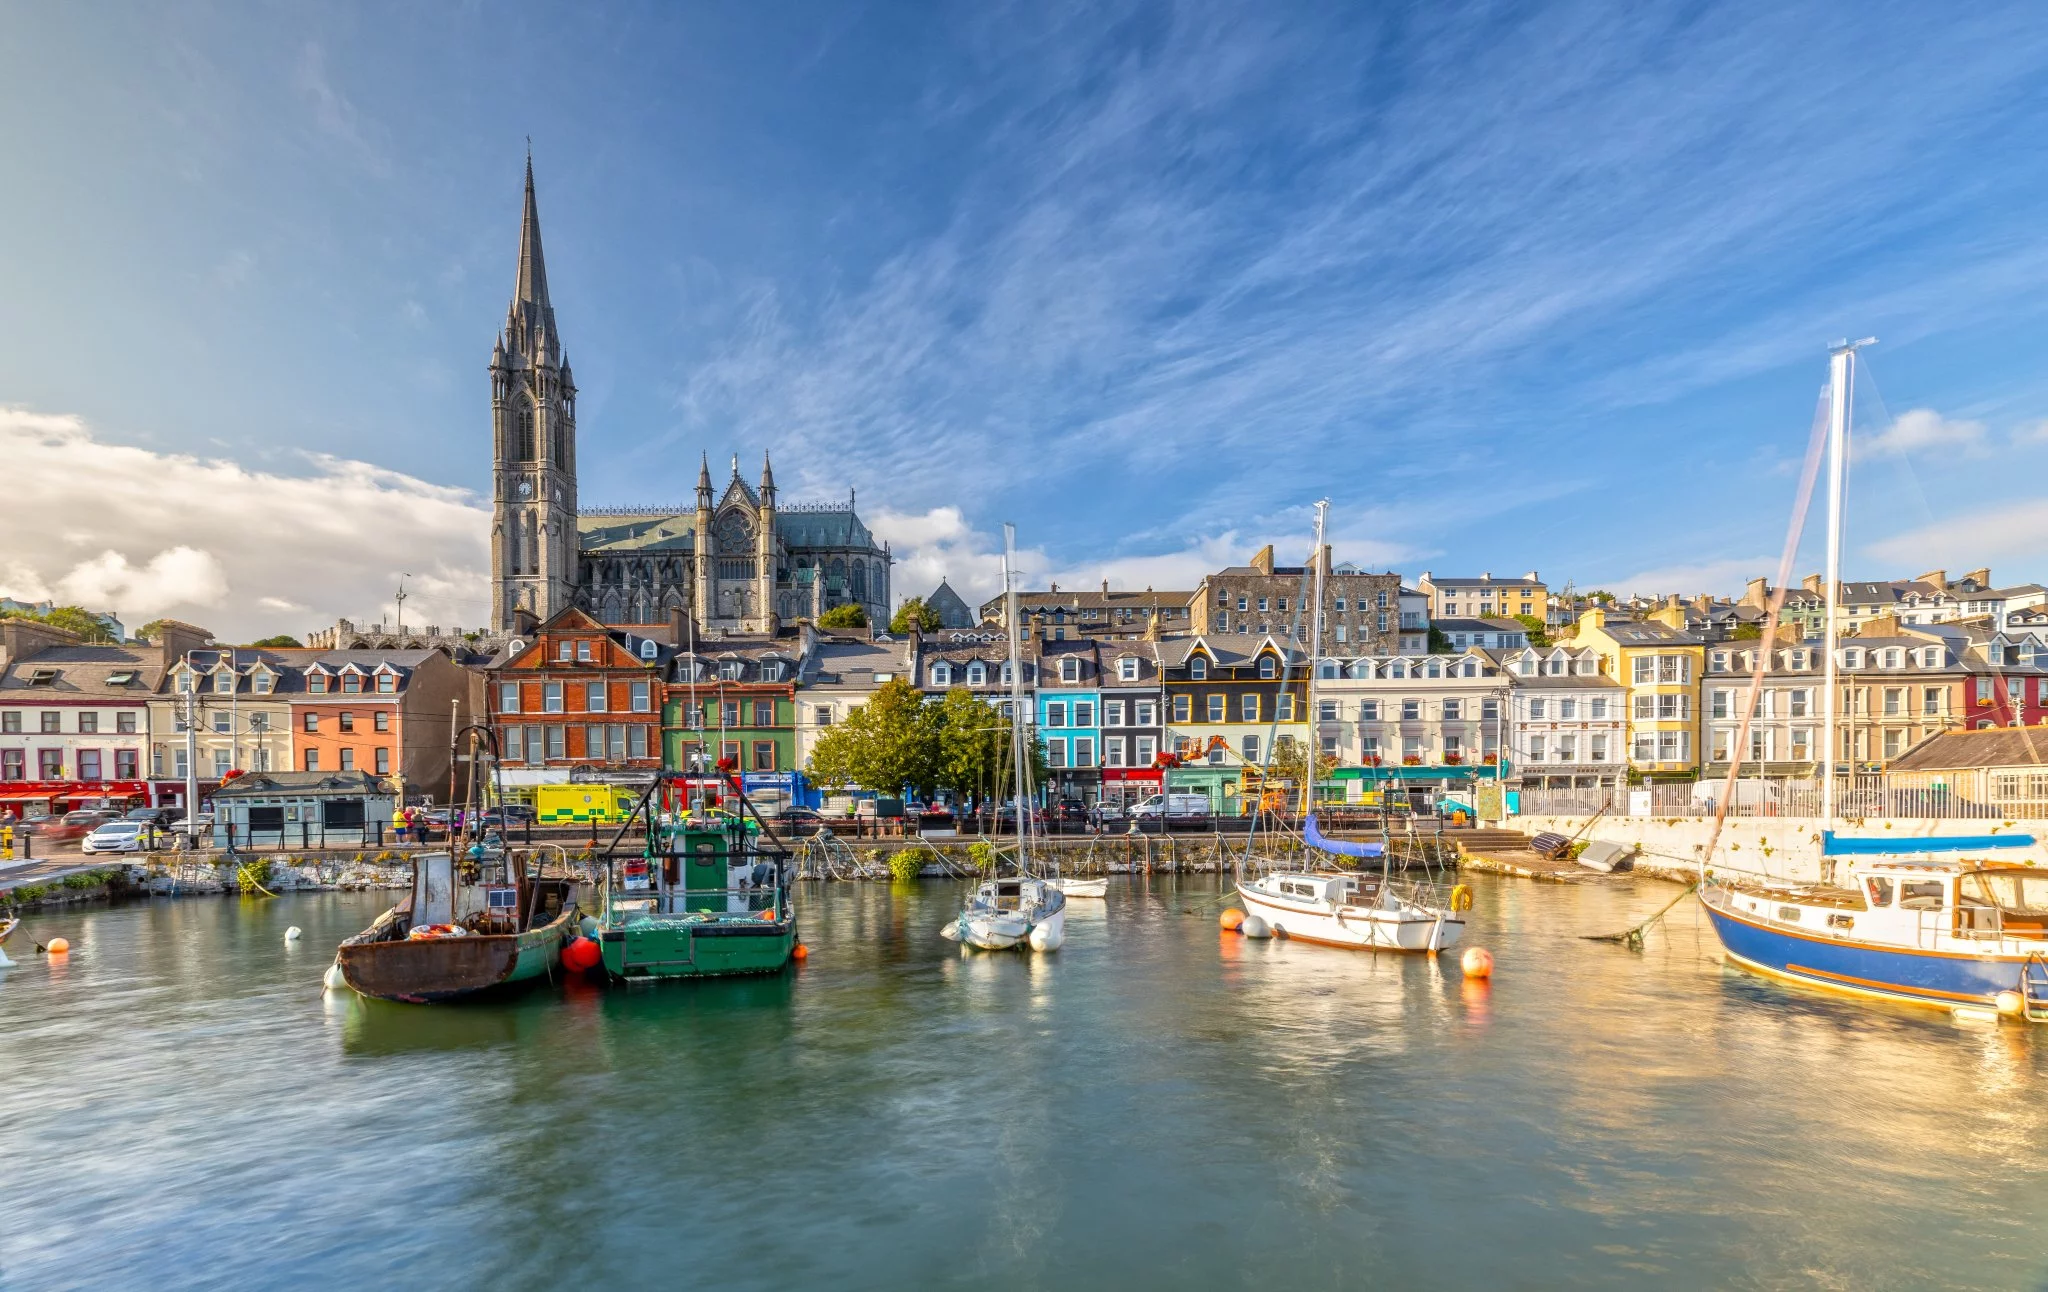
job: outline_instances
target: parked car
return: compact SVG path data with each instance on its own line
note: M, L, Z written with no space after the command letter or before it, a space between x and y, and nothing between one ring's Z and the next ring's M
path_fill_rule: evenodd
M65 815L61 821L38 832L43 836L53 841L65 841L83 838L99 825L117 818L118 814L102 809L86 809L71 812Z
M1063 822L1084 822L1088 819L1086 806L1079 798L1062 798L1056 806L1055 811L1058 819Z
M153 823L123 819L118 819L100 824L84 837L81 848L84 853L119 852L137 852L145 850L149 845L154 827Z
M1200 794L1157 794L1144 799L1132 808L1130 814L1135 819L1194 819L1210 816L1211 809L1208 796Z
M61 824L61 817L48 813L38 813L28 816L16 824L15 829L30 834L42 836L51 828Z
M138 807L127 812L122 819L163 827L167 826L182 818L182 810L169 807Z

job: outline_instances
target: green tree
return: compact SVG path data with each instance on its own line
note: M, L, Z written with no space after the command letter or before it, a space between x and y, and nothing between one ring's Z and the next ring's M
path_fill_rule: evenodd
M907 787L928 792L938 777L938 727L920 692L906 680L899 678L880 687L868 702L822 735L812 751L808 772L818 783L835 788L854 786L880 794L895 795Z
M253 648L302 648L302 643L297 639L289 635L279 634L260 639L249 644Z
M1532 614L1512 617L1526 629L1529 644L1536 647L1547 647L1550 643L1547 630L1547 626L1542 618Z
M1428 631L1428 653L1435 654L1446 654L1451 653L1451 646L1447 636L1438 628L1432 625Z
M78 605L53 607L49 612L41 614L30 611L12 611L0 612L0 617L23 618L47 624L75 634L83 641L91 643L111 643L115 640L111 631L94 616Z
M870 625L864 609L856 603L847 603L827 609L817 620L817 626L823 628L865 628Z
M1755 623L1744 623L1736 625L1730 632L1729 640L1760 640L1762 635L1762 625Z
M957 687L929 706L938 737L936 785L962 796L979 796L999 801L1013 796L1015 775L1012 763L1012 727L999 708ZM1033 783L1043 783L1047 770L1045 745L1034 737L1028 755Z
M163 627L172 621L162 618L150 621L134 631L132 636L138 640L155 641L158 637Z
M889 626L890 633L904 634L914 630L922 632L935 632L942 626L937 610L927 605L922 598L912 597L903 602L896 610Z

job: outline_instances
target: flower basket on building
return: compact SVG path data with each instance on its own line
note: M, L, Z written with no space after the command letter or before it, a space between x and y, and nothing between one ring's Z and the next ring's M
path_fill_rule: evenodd
M1421 765L1422 759L1416 755L1405 755L1402 760L1404 766L1417 766Z
M1446 752L1443 757L1443 761L1445 765L1458 765L1462 763L1462 754L1455 752Z

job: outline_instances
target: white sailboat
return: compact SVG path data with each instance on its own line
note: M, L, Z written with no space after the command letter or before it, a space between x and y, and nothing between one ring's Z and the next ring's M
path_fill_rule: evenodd
M941 931L943 936L983 950L1004 950L1024 946L1037 951L1056 951L1063 943L1067 895L1056 880L1032 874L1030 846L1032 815L1027 806L1031 790L1029 729L1025 721L1019 641L1020 629L1014 581L1014 527L1006 523L1004 568L1009 646L1009 678L1011 709L1011 745L1015 792L1018 876L996 876L979 885L958 916Z
M1315 766L1320 747L1316 684L1323 599L1323 554L1327 499L1316 503L1315 540L1312 552L1314 595L1309 604L1311 642L1307 699L1311 725L1310 744L1306 753L1304 841L1307 848L1361 860L1378 857L1382 863L1379 876L1341 869L1277 869L1239 883L1236 889L1248 915L1262 920L1276 936L1355 949L1437 952L1456 944L1465 929L1455 891L1443 893L1437 885L1394 879L1388 869L1384 843L1349 843L1325 838L1318 829L1314 809Z

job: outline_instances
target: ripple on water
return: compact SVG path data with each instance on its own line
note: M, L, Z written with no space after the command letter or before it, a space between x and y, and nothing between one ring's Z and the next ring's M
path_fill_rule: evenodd
M1469 940L1500 958L1491 984L1464 983L1451 963L1247 940L1218 932L1209 880L1117 881L1106 904L1077 907L1057 956L965 954L935 932L957 910L957 887L828 887L806 895L807 966L786 977L611 991L569 982L479 1007L409 1009L319 991L332 946L385 904L377 894L155 903L35 920L25 935L70 937L78 949L62 968L32 959L0 982L0 1116L14 1151L0 1179L0 1287L385 1283L396 1270L432 1281L695 1283L711 1286L1422 1285L2008 1286L2038 1284L2044 1271L2041 1064L2032 1034L1812 996L1721 967L1710 931L1683 905L1638 954L1580 936L1627 927L1673 892L1647 880L1558 887L1479 879Z

